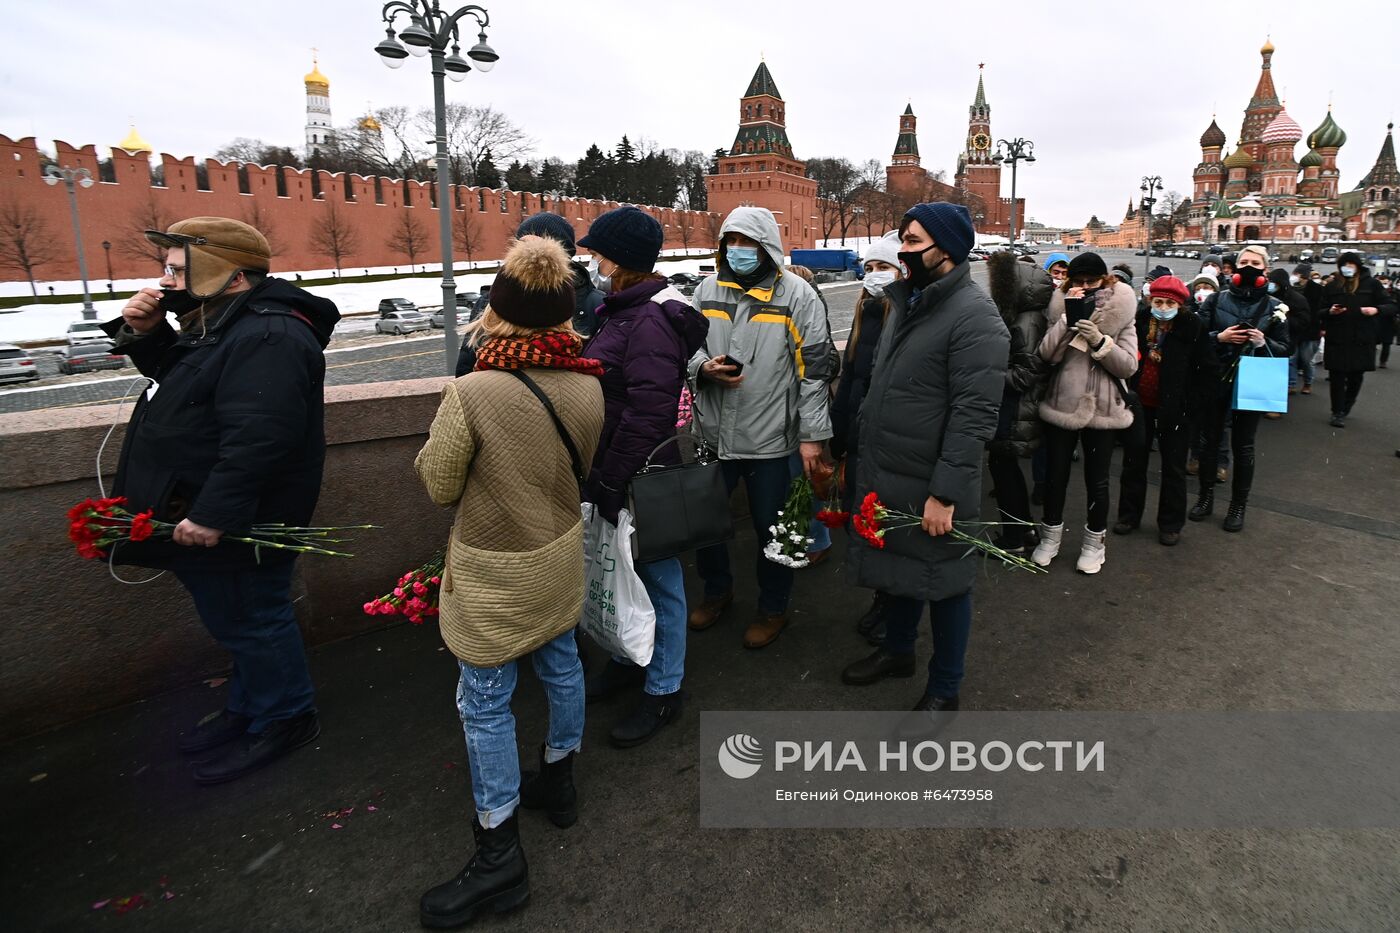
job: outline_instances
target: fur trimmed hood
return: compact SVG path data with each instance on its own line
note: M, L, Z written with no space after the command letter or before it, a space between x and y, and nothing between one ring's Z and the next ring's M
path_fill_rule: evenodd
M1050 301L1053 289L1053 282L1047 272L1031 264L1019 261L1013 252L1007 250L992 254L987 261L989 277L989 293L1009 327L1018 314L1030 311L1044 312Z

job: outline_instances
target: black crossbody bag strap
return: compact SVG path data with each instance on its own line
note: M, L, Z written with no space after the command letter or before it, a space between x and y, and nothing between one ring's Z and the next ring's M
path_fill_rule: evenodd
M587 478L577 448L552 403L545 393L522 370L506 370L512 375L521 381L545 407L570 458L572 470L582 494Z

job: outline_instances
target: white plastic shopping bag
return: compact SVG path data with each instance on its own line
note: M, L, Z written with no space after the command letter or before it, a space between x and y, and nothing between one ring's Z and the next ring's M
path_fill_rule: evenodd
M585 598L581 621L584 630L613 655L625 657L642 666L649 664L653 653L656 621L655 612L644 586L633 565L632 549L632 516L626 509L621 510L616 527L599 514L592 503L583 503L585 566Z

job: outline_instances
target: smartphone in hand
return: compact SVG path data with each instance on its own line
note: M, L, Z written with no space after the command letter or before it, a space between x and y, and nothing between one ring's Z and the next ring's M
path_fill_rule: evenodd
M744 364L728 355L724 355L722 363L725 365L734 367L734 372L730 375L735 376L741 375L744 367Z

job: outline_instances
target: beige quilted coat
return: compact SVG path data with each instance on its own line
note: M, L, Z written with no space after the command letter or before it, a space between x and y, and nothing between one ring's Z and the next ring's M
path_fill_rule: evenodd
M1103 430L1121 429L1133 425L1133 415L1113 380L1113 375L1125 381L1135 373L1138 365L1136 320L1137 298L1130 287L1110 276L1113 285L1098 292L1096 309L1090 317L1108 339L1097 352L1093 352L1067 323L1064 294L1059 288L1053 292L1047 311L1051 323L1039 347L1040 356L1054 366L1046 394L1039 407L1040 417L1047 423L1066 430L1094 429Z
M428 440L414 462L419 476L435 504L456 509L440 596L440 631L453 655L477 667L496 667L532 651L578 624L583 598L583 547L579 492L565 447L541 402L511 374L479 370L446 385ZM603 422L603 398L597 377L561 370L531 368L526 371L551 400L574 441L585 468L592 462Z

